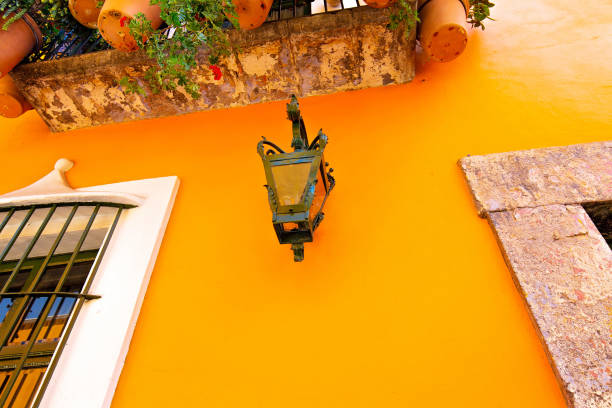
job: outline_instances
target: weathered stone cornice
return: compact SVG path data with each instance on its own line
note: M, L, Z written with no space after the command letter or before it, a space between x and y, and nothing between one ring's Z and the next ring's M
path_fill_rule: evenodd
M534 207L544 205L612 201L612 141L560 147L555 147L469 157L462 158L458 163L465 174L476 204L479 214L484 217L486 213L526 207Z
M194 100L182 89L144 96L123 94L116 82L125 75L142 80L143 72L150 63L142 52L128 53L112 50L20 66L12 72L16 85L53 131L62 131L117 122L184 114L192 112L287 99L293 94L302 97L409 82L414 77L415 39L414 33L406 40L401 30L391 31L387 29L390 10L361 7L342 11L273 22L251 31L232 31L231 36L234 53L219 64L224 74L220 81L215 81L208 67L206 50L201 50L198 56L199 66L193 71L202 91L202 98Z

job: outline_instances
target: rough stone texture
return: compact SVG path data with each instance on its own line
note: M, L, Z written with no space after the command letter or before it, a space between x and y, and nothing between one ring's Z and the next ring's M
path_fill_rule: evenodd
M462 158L459 163L465 174L474 197L479 214L484 217L486 213L524 207L531 207L554 204L612 201L612 142L603 142L562 147L556 147Z
M117 85L117 81L125 75L140 79L148 63L142 52L128 54L118 51L106 51L69 58L20 66L12 74L18 87L53 131L63 131L102 124L158 117L286 99L293 93L300 97L410 82L414 76L415 46L414 32L407 40L399 30L392 32L386 28L390 10L361 7L342 11L270 23L252 31L232 31L231 36L235 49L234 54L220 63L224 75L222 80L215 81L206 61L207 53L204 49L197 55L201 65L195 70L196 81L201 85L202 98L194 100L182 89L155 95L125 95Z
M512 271L516 285L523 295L535 324L544 343L569 406L573 408L611 408L612 402L612 252L582 207L575 205L552 205L533 208L488 213L490 222L495 230L508 265Z
M563 147L558 147L463 158L458 162L466 176L480 215L489 219L516 284L526 303L570 408L612 408L612 251L581 204L590 203L586 206L601 226L607 225L612 194L612 141Z

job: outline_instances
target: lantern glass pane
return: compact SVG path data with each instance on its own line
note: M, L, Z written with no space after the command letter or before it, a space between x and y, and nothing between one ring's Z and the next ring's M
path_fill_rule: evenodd
M312 204L310 209L309 216L310 221L313 221L315 217L320 210L324 200L326 192L325 186L322 177L321 170L317 172L317 180L315 186L315 192Z
M302 163L272 166L271 169L276 187L276 191L280 205L282 206L298 204L301 200L304 192L310 171L311 163Z

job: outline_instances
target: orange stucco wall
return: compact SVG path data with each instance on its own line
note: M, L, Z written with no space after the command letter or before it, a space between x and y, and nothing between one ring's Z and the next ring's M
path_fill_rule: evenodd
M0 192L20 188L46 174L58 157L72 158L77 164L67 177L76 187L167 175L179 175L182 183L113 403L113 408L156 407L351 407L561 407L565 405L548 362L486 221L478 218L456 162L461 156L610 139L612 119L612 43L612 6L601 0L535 0L498 2L485 33L472 31L467 51L457 61L439 66L420 61L417 77L411 84L304 99L301 104L311 135L321 126L330 138L326 156L336 170L337 183L315 242L306 246L306 261L295 265L289 248L279 246L271 227L264 175L254 147L262 134L286 147L290 141L289 123L285 119L283 102L55 134L50 134L34 112L15 120L0 120Z

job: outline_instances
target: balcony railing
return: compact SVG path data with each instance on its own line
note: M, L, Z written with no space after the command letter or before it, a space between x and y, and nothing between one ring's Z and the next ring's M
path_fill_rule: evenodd
M106 43L97 30L87 28L80 25L71 31L62 30L56 33L55 37L47 40L41 48L30 55L23 63L28 63L58 59L65 57L75 56L92 52L111 49L110 45ZM363 0L326 0L276 0L272 6L266 22L268 23L325 13L332 13L349 8L364 6ZM232 26L227 22L228 27Z

